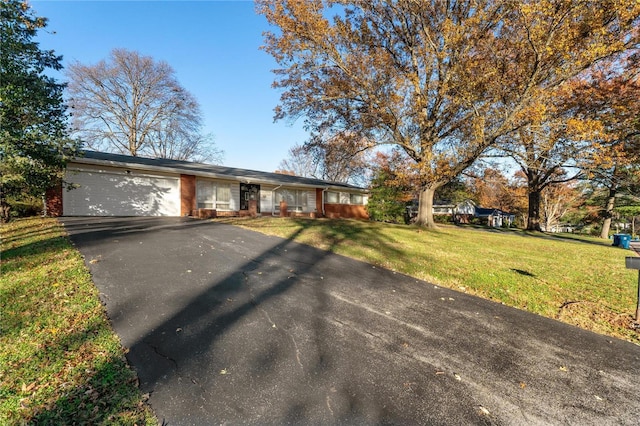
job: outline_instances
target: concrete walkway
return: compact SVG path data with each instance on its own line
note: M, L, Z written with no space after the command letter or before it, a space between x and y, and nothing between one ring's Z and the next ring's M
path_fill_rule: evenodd
M62 220L90 268L115 329L128 351L128 359L139 375L142 391L151 393L149 401L161 422L171 425L249 424L514 424L637 425L640 418L640 347L487 301L286 240L212 222L161 218L110 219L66 218ZM389 244L380 235L367 235L372 245Z

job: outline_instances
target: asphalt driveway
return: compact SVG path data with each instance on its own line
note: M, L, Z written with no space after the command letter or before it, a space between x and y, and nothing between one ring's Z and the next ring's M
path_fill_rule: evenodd
M72 240L85 257L115 330L128 351L127 358L139 375L142 391L151 393L149 402L160 420L170 425L241 423L268 424L580 424L638 424L640 420L640 347L547 319L289 241L222 224L178 218L62 218Z

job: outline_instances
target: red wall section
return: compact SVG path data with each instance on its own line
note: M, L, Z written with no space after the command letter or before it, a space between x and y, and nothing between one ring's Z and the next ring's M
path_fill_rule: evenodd
M47 190L45 195L46 209L48 216L55 217L62 216L63 214L62 184L59 184L54 187Z
M364 205L335 204L325 204L325 216L329 218L346 218L365 219L369 219L368 213Z
M316 188L316 217L323 217L323 211L322 206L323 198L323 189L321 188Z
M195 176L191 175L182 175L181 173L180 178L181 216L194 215L197 207L196 202L196 180Z

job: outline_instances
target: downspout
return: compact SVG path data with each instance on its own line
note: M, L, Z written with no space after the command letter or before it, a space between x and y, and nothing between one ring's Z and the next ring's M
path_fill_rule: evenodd
M325 206L325 193L329 188L330 187L326 187L326 188L322 190L322 216L325 217L326 217Z
M272 217L275 217L275 192L283 186L282 184L272 190Z

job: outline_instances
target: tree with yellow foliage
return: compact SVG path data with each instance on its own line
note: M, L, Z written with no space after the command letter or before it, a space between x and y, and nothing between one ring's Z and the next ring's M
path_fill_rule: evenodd
M608 237L617 197L626 193L632 193L640 180L640 47L631 54L601 64L574 84L571 100L577 109L577 116L597 121L602 127L601 137L597 139L581 165L591 180L598 186L607 190L606 200L601 210L602 225L601 232L602 239Z
M303 117L312 135L348 133L362 136L373 145L395 145L406 153L419 177L420 204L417 224L434 227L432 209L434 192L460 174L503 135L513 132L521 126L520 119L534 110L549 93L602 59L626 50L639 40L637 29L640 5L636 0L547 0L509 1L373 0L339 1L305 0L257 0L257 8L277 30L265 34L265 50L275 58L279 66L273 87L284 90L276 114L277 119Z
M522 117L519 128L515 131L500 138L497 145L498 150L513 160L526 178L527 198L528 204L526 230L541 231L541 198L544 190L554 193L550 186L565 184L582 176L582 171L579 166L592 152L593 141L601 135L602 130L600 121L588 119L581 120L574 117L575 111L567 105L565 90L551 91L547 104L542 103Z

